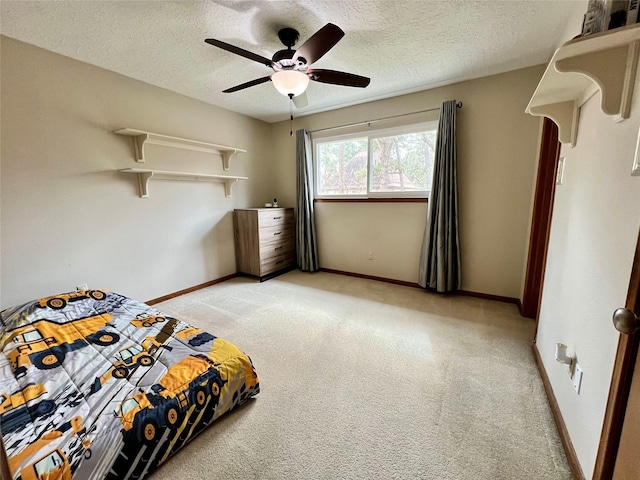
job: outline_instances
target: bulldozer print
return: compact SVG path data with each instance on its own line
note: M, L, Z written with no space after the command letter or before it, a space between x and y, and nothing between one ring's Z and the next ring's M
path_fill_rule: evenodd
M145 341L149 348L143 348L136 345L122 349L115 354L116 361L108 371L100 377L97 376L88 394L91 395L99 391L106 382L111 378L122 379L126 378L139 367L150 367L155 363L155 359L152 355L158 348L154 343L150 343L154 340L150 338Z
M152 326L157 323L162 323L167 319L163 316L159 315L152 315L150 316L146 314L139 314L135 319L131 321L131 324L138 328L148 328Z
M117 361L113 366L112 375L116 378L126 378L130 372L134 370L139 366L151 367L156 360L141 347L135 346L134 346L120 350L116 355Z

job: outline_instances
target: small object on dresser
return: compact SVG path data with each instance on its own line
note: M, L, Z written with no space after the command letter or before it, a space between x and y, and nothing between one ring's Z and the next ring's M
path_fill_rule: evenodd
M273 207L276 208L278 207L278 199L274 197L273 202Z
M273 205L270 203L265 203L265 208L271 208Z

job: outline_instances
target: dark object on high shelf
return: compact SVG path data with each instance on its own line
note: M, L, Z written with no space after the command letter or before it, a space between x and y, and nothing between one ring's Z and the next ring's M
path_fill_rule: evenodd
M618 11L612 12L609 23L608 28L609 30L621 27L626 25L627 14L626 10L616 10Z

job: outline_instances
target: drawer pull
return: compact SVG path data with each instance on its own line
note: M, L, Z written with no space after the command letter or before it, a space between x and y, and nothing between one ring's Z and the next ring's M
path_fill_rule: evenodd
M275 235L279 235L283 232L278 231L280 232L276 232L272 235L277 236Z
M277 265L280 264L284 262L284 260L280 260L274 263Z
M283 246L277 246L279 247L275 247L274 250L278 250L283 248Z
M273 219L280 219L283 217L279 216L277 217L273 217Z

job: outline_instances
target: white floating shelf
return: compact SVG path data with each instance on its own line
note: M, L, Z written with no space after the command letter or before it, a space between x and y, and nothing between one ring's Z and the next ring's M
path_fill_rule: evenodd
M185 179L195 181L201 181L220 182L225 184L225 197L231 197L231 188L238 180L248 180L248 177L194 173L156 170L128 168L119 170L120 173L136 174L137 176L140 198L149 198L149 182L152 178L160 180Z
M555 52L544 74L525 111L531 115L548 117L558 125L560 142L575 146L579 119L579 107L600 89L601 95L601 109L606 115L615 115L615 121L621 121L629 117L640 47L640 26L634 25L573 40L566 43Z
M229 170L231 158L238 152L245 153L247 150L194 140L171 136L145 131L128 128L117 130L113 133L132 137L134 145L136 161L141 163L145 162L145 145L151 144L202 152L212 153L221 155L223 160L223 167L225 171Z

